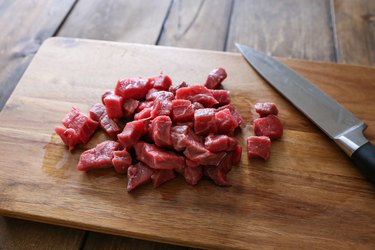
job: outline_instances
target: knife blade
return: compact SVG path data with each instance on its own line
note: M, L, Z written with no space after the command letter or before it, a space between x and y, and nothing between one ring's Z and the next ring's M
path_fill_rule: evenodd
M348 155L359 169L371 182L375 184L375 148L362 133L368 127L365 123L352 114L352 113L321 90L311 82L300 75L289 67L274 58L263 53L248 46L236 43L237 48L252 67L270 84L322 130L327 135Z

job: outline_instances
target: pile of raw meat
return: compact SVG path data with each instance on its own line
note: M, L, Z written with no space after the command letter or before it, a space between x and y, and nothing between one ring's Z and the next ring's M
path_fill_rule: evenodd
M278 114L278 110L277 106L273 103L269 102L263 103L255 103L255 111L261 116L253 121L253 128L255 136L251 136L247 138L247 153L249 158L263 158L264 160L268 160L270 156L271 152L271 140L275 140L280 138L283 134L283 124L277 116Z
M162 74L149 78L131 78L118 81L114 90L105 92L102 97L102 103L95 104L90 110L90 116L83 114L74 106L62 121L64 127L56 127L55 131L71 151L78 143L85 144L99 127L114 139L102 142L95 147L82 153L77 168L84 171L100 168L113 168L119 173L126 173L128 178L127 190L130 191L142 184L152 181L154 188L173 178L179 173L183 176L188 184L196 185L204 174L218 185L223 186L230 186L226 176L234 164L238 164L241 159L242 148L233 136L236 128L242 124L243 120L234 106L230 104L230 92L221 88L221 82L228 76L223 68L217 68L210 72L204 85L189 85L184 82L174 85L168 75Z

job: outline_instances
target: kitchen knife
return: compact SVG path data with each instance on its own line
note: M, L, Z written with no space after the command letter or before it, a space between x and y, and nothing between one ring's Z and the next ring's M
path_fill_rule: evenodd
M245 45L236 44L238 49L253 68L268 82L321 129L349 156L359 169L371 182L375 184L375 147L365 137L363 133L367 126L364 122L357 118L353 114L322 91L312 83L281 62L263 53Z

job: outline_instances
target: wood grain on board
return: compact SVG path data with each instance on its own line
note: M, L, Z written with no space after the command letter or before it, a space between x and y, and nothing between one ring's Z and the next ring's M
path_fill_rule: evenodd
M196 1L182 0L174 1L162 31L158 45L163 45L214 50L218 50L220 51L225 49L225 45L227 33L233 1L223 0L202 0Z
M133 0L118 1L86 0L80 0L75 7L58 33L59 36L65 36L81 38L87 38L103 40L130 42L149 44L155 44L159 35L171 1L167 0L156 1L152 0L132 1Z
M135 238L187 246L205 248L246 249L259 246L288 248L307 247L332 248L375 247L375 227L367 222L375 219L375 188L362 177L342 151L254 72L240 55L226 53L67 39L51 39L43 46L21 81L13 96L0 115L0 150L2 150L0 184L4 191L0 205L1 213L17 217ZM86 146L69 153L54 132L53 128L73 104L86 113L90 105L100 100L100 95L105 89L113 87L117 78L129 76L151 76L162 69L176 81L202 82L211 68L218 63L226 68L229 76L224 85L232 93L233 101L247 122L237 136L241 144L245 147L245 139L251 132L250 122L256 115L250 107L257 101L273 100L281 108L280 117L285 125L285 133L282 139L273 143L271 159L266 162L259 160L248 160L244 151L241 163L230 172L229 178L233 185L229 188L219 187L204 179L195 188L188 185L179 177L155 190L147 184L129 194L125 190L125 177L108 170L83 173L75 169L80 152L85 148L92 147L104 138L99 132ZM375 134L374 100L369 97L375 95L374 82L375 70L371 68L287 60L283 61L314 82L369 124L367 135L374 143ZM5 171L4 165L14 164L13 171ZM351 90L357 86L353 81L363 86L354 94ZM17 146L17 161L11 156ZM24 165L30 170L25 174ZM51 55L59 59L51 61ZM111 62L102 59L111 57ZM23 123L17 122L22 117Z
M338 62L342 63L346 63L370 65L375 65L375 2L370 0L334 0L334 6L335 20L338 45L337 47L338 53Z

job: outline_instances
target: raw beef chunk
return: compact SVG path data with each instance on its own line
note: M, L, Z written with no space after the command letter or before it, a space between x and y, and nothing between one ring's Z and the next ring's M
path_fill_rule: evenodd
M277 115L278 114L278 110L277 106L273 103L269 102L264 102L266 103L256 103L255 106L255 110L259 115L260 117L264 117L273 114L273 115Z
M144 109L134 115L134 120L138 120L150 118L151 116L151 114L152 108L144 108Z
M172 121L175 122L185 122L192 121L194 117L194 110L192 105L190 101L189 100L179 99L174 99L176 100L172 100Z
M150 108L152 107L154 102L152 101L143 101L145 102L140 102L137 108L136 107L136 112L139 112L146 108Z
M247 149L248 157L251 158L259 157L265 159L263 160L268 160L270 156L271 150L271 141L269 137L265 136L251 136L247 138Z
M179 88L176 92L176 98L174 99L183 99L188 100L192 102L198 102L202 104L205 107L209 108L216 104L218 104L218 102L207 88L201 85L192 85L194 86Z
M204 174L214 181L217 185L222 186L231 186L231 185L227 179L227 173L231 170L232 166L232 159L231 157L228 153L222 160L218 166L204 166Z
M242 146L239 144L237 144L234 148L232 152L232 165L237 165L239 162L240 164L242 152Z
M224 105L229 104L231 100L230 96L230 92L227 90L210 90L210 91L214 98L218 101L218 105Z
M118 150L119 146L119 143L114 141L108 140L99 144L94 148L85 151L81 154L79 162L77 166L78 170L86 171L92 169L105 168L109 168L113 166L112 164L112 160L114 156L114 151Z
M194 116L194 130L196 134L201 135L206 135L210 133L215 133L217 129L216 124L215 117L215 113L214 109L210 108L206 108L202 109L199 109L195 111Z
M109 95L114 94L114 91L112 90L108 90L102 94L101 100L103 105L106 104L104 102L104 98Z
M198 109L202 109L205 108L201 103L197 102L193 102L192 105L192 109L193 107L194 111Z
M233 135L234 131L238 125L238 123L236 120L236 119L231 113L229 109L224 109L215 113L215 118L217 130L218 133L222 134Z
M193 161L197 162L201 165L213 165L215 166L219 164L222 159L226 156L225 152L214 153L205 148L203 144L200 143L195 141L191 141L189 145L187 145L187 146L183 153L187 158Z
M243 120L241 116L237 110L232 104L227 104L229 105L220 106L222 107L217 108L217 112L225 109L229 109L231 114L232 114L232 115L236 120L238 124L238 126L242 125L244 121Z
M180 88L184 87L188 87L189 85L185 82L184 81L180 83L175 85L170 86L169 91L170 92L174 94L175 95L176 95L176 91Z
M236 140L236 139L233 138L226 135L221 135L209 134L205 139L204 145L206 149L207 149L211 152L230 151L232 151L237 144L238 144Z
M184 178L187 183L194 186L195 185L200 181L203 175L203 173L202 166L198 165L198 167L193 167L195 168L189 167L185 167L183 173Z
M165 150L153 144L151 144L140 141L134 146L136 154L138 160L143 162L153 169L173 169L179 166L185 166L185 161L184 157L174 152Z
M169 92L163 91L155 92L159 94L155 99L153 105L151 109L151 118L154 118L160 115L165 115L169 116L171 112L172 107L172 103L173 95Z
M121 144L127 149L131 148L134 144L138 142L142 135L146 134L149 131L147 130L149 121L147 120L135 120L137 121L128 122L121 133L117 136Z
M131 165L132 161L131 155L125 150L127 149L125 149L118 151L114 151L114 156L112 160L112 163L114 167L116 172L121 173L127 173L127 170L130 165Z
M161 169L157 170L154 170L154 172L151 176L151 179L153 183L153 187L156 188L162 184L170 180L175 178L176 176L173 170L167 169Z
M217 89L220 84L227 76L227 75L226 71L222 68L216 68L210 72L207 79L205 83L205 87L206 87L209 89Z
M123 100L123 109L124 117L128 117L127 118L132 116L137 108L139 104L139 101L131 98L130 98Z
M123 97L126 98L140 99L145 98L145 97L147 93L152 87L152 83L149 79L137 78L130 78L128 79L119 80L115 87L115 94Z
M171 130L172 122L169 116L159 116L154 119L153 118L151 129L151 137L157 146L163 147L164 146L172 146L171 134Z
M185 149L188 146L195 143L196 142L200 143L202 142L202 138L194 133L194 131L187 125L176 125L171 128L171 137L173 146L176 151L181 151Z
M150 181L151 177L154 172L154 170L150 168L142 162L137 162L139 163L129 166L129 167L127 171L128 182L127 187L127 191L129 192L135 188Z
M151 78L150 79L153 84L153 87L157 89L164 90L169 90L170 86L172 85L172 81L170 77L168 75L160 74L159 75Z
M73 107L69 113L65 117L62 122L65 127L66 128L58 127L55 128L55 132L60 136L63 141L69 148L71 150L79 143L85 144L91 137L95 131L98 125L98 123L79 111L79 108Z
M152 89L150 89L146 96L146 101L153 101L157 99L169 100L173 100L174 98L174 94L170 92L166 91L161 91L154 88Z
M107 113L109 118L113 119L114 118L122 118L124 114L123 113L123 102L124 98L120 96L113 94L108 94L104 99L104 103L106 107Z
M106 109L104 105L100 103L96 103L90 110L90 118L98 122L99 122L101 128L112 137L116 137L117 134L121 132L121 129L118 123L114 120L108 117Z
M281 137L283 133L283 126L280 120L276 116L272 115L268 115L267 117L258 118L253 121L253 123L254 133L258 136L267 136L271 139L277 139Z

